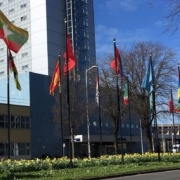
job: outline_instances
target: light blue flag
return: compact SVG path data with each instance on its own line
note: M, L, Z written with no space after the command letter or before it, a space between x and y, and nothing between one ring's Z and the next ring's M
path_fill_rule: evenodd
M150 54L149 64L148 62L148 68L147 70L141 86L143 89L148 90L146 91L150 94L149 95L150 111L152 115L152 118L154 118L155 104L154 105L155 99L155 89L152 88L155 86L153 69L152 62L152 58Z
M153 70L151 56L150 57L148 65L148 68L144 77L143 81L141 85L142 88L148 91L148 93L151 93L153 89Z

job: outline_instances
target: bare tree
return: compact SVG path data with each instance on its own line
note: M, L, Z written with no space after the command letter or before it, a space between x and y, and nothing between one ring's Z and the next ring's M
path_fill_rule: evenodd
M80 112L85 112L85 108L84 101L82 98L82 94L85 94L85 89L83 85L76 81L75 82L71 75L69 83L70 104L70 127L69 124L68 114L67 99L67 89L66 78L63 78L61 84L61 98L60 100L60 95L58 91L56 91L55 96L56 102L53 107L54 121L56 125L56 129L58 134L60 135L61 133L61 128L62 126L63 133L63 137L67 137L71 134L72 141L70 138L72 149L72 158L76 157L75 156L74 137L75 134L78 134L80 127L84 124L85 114ZM61 104L62 109L60 109L60 102L62 105ZM81 95L79 92L80 90L82 93ZM62 120L61 122L60 117L62 117ZM62 116L61 115L60 113L62 113Z
M168 14L163 18L167 19L167 21L165 31L166 32L172 31L174 33L179 29L180 19L180 0L164 0L163 2L163 6L167 8L165 9L169 9ZM156 3L158 3L158 1L150 0L149 1L152 6Z
M136 42L130 50L121 50L122 54L122 58L123 64L124 74L129 76L130 86L132 96L131 99L133 105L134 105L131 111L136 112L141 120L143 128L146 132L146 136L148 141L149 151L152 151L152 147L151 130L152 122L149 115L149 109L148 94L141 87L142 82L146 71L150 53L152 53L153 64L155 76L156 88L156 100L157 118L165 117L169 114L167 107L170 95L170 89L175 85L177 78L176 80L175 76L177 72L175 61L175 54L173 50L165 47L160 44L149 42ZM107 66L105 68L105 62L102 66L101 81L101 85L105 88L104 93L104 98L107 104L103 107L107 113L108 112L109 116L112 120L114 125L115 149L116 147L116 142L117 132L119 131L119 127L117 118L114 95L115 90L114 83L114 77L112 73ZM125 110L121 107L121 118L125 114ZM107 60L110 61L108 56Z
M107 58L103 61L100 62L102 62L100 66L100 84L102 89L101 92L102 92L101 97L103 106L101 109L103 110L103 114L107 115L106 116L106 120L108 116L112 120L111 122L113 126L113 132L112 132L114 139L114 153L117 154L118 152L118 136L121 129L120 128L120 119L123 115L124 113L124 108L120 106L120 118L118 116L119 115L117 107L117 102L118 100L116 94L117 96L117 90L116 85L117 87L116 78L117 78L114 72L111 70L109 64L111 58L112 61L112 56L110 55L109 57L105 57ZM119 90L120 99L122 99L122 82L120 78L118 78L119 84L120 86Z

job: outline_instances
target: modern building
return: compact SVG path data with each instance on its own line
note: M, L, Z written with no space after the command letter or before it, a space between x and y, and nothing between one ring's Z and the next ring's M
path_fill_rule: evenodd
M173 124L159 124L158 126L158 130L159 134L158 135L160 142L161 147L161 151L165 152L169 152L172 147L172 145L176 144L180 144L180 124L174 124L174 127Z
M65 50L65 17L67 22L67 30L70 35L72 42L77 63L76 67L76 71L78 75L85 72L85 68L90 66L96 64L95 53L95 38L94 23L93 0L40 0L36 1L28 0L0 0L0 9L13 24L17 26L27 30L29 33L29 39L17 54L13 53L15 63L19 73L28 72L32 72L51 76L54 70L57 59L59 53L63 55ZM4 42L0 40L0 78L6 77L7 73L7 63L6 46ZM64 63L63 56L62 57L61 62Z
M19 75L22 91L18 91L15 86L13 76L11 76L10 81L10 108L10 130L8 131L7 107L7 86L6 79L0 79L2 90L0 93L0 157L7 158L8 154L8 133L10 134L10 153L11 159L26 159L38 157L45 152L54 156L59 155L60 143L60 139L55 129L55 125L52 121L52 109L54 102L54 97L49 94L49 86L51 78L49 76L32 73L27 72Z
M51 78L59 53L61 54L61 62L64 64L63 54L65 50L65 39L66 35L65 30L65 19L66 17L67 30L71 38L76 59L76 64L75 69L72 74L81 84L85 84L85 69L91 67L96 64L95 51L95 38L94 23L93 0L40 0L36 1L32 0L0 0L0 9L13 24L29 31L29 39L17 54L13 53L14 60L19 74L19 79L22 87L22 91L16 90L13 81L13 77L10 78L10 115L12 118L10 129L11 155L15 158L32 158L40 156L42 154L49 154L53 156L59 156L62 152L60 146L61 140L56 130L55 124L53 122L53 117L52 108L55 101L54 97L49 95L49 87ZM7 109L7 65L6 46L4 42L0 40L0 118L0 156L7 156L7 128L6 123ZM141 152L141 144L139 120L134 118L130 128L129 122L124 121L122 125L123 143L124 150L128 152L130 147L130 143L129 129L132 128L132 142L133 152ZM103 153L113 154L113 137L111 131L113 127L111 121L107 119L102 121L103 143ZM99 141L99 130L97 114L96 117L90 116L90 128L92 156L98 155ZM75 135L75 141L76 155L79 156L87 152L87 140L86 117L84 121L85 126ZM64 155L68 155L68 144L69 137L64 137ZM29 118L29 127L23 128L24 116L28 123ZM13 117L18 117L19 123L13 122L18 119ZM81 92L79 94L85 97L85 93ZM95 96L89 93L90 97L94 98ZM148 147L144 141L144 148Z
M50 77L52 74L59 54L61 54L61 63L64 64L63 55L65 51L66 33L66 23L67 25L67 31L71 39L77 63L73 72L78 79L79 82L85 83L84 80L85 69L96 64L95 51L95 38L94 23L93 0L42 0L35 1L29 0L0 0L0 9L11 22L18 27L25 29L29 32L29 39L16 55L12 52L15 63L19 74L19 78L22 89L21 93L14 88L13 77L11 77L10 90L10 109L16 108L19 110L24 108L27 109L27 116L30 120L30 138L23 143L29 143L30 149L28 156L32 157L32 158L39 155L51 147L51 151L54 146L50 143L54 141L48 141L48 135L53 138L54 131L53 129L50 134L49 126L45 122L52 118L52 107L54 98L49 96L49 92ZM0 104L7 107L7 48L4 42L0 39L0 77L1 83L0 100ZM5 123L7 114L3 107L1 113L3 123ZM11 143L15 143L17 148L19 146L20 140L16 139L10 139ZM4 142L0 142L6 153L7 152L5 139L0 139ZM21 117L21 111L10 115L13 116L17 116ZM54 138L55 143L57 147L60 139ZM46 95L43 96L43 91L45 91L42 87L46 85ZM45 137L40 140L36 137L37 133L41 137ZM40 73L44 78L42 81ZM21 131L21 127L17 129ZM39 144L42 148L38 148ZM35 95L39 92L38 96ZM52 151L51 154L55 154Z

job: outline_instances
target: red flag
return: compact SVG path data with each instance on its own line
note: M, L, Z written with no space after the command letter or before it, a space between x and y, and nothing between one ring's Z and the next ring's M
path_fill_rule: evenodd
M48 92L52 95L54 95L54 92L57 86L59 85L60 81L60 72L59 61L58 61L55 68L52 78L49 90L51 92Z
M170 100L169 103L169 112L172 113L173 113L173 109L174 109L173 105L173 101Z
M172 89L171 92L171 98L169 102L169 112L172 113L174 112L174 107L172 93Z
M122 64L121 60L120 53L116 46L115 45L115 50L116 56L115 54L116 60L116 62L114 58L110 63L111 68L118 74L116 75L121 75L119 76L123 77L123 73Z
M67 61L68 63L68 71L69 71L74 68L74 67L76 63L74 56L74 54L72 48L72 46L68 33L66 37L67 45L67 49L65 53L64 54L64 58L66 59L66 63L64 65L64 75L67 75ZM67 58L67 52L68 54L68 61Z

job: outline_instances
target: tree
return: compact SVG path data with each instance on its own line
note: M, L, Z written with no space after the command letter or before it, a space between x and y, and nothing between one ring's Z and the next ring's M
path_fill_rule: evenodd
M63 131L63 137L69 137L70 133L72 139L70 139L71 143L72 151L72 158L76 157L75 156L74 137L74 135L78 134L80 127L84 124L85 114L79 112L85 112L85 108L84 101L82 98L82 94L78 93L80 91L85 94L85 89L83 85L76 81L75 82L73 78L73 74L71 71L69 85L70 105L70 126L69 123L68 115L67 96L67 88L66 77L64 76L62 77L61 81L61 101L60 99L60 95L58 89L55 94L55 98L56 102L53 107L54 121L56 125L57 134L61 136L61 131ZM61 114L59 113L62 113L62 122L60 118ZM60 109L60 102L62 105L61 104L62 109Z
M131 86L132 91L133 95L133 99L136 104L134 107L135 110L139 115L142 121L142 125L146 132L149 147L149 151L152 151L151 134L152 119L150 117L148 111L149 107L149 103L147 99L148 94L141 88L142 81L144 77L147 67L147 61L148 63L150 53L152 53L152 59L154 71L155 79L155 86L156 104L157 118L163 117L168 114L167 105L168 100L169 102L170 93L170 89L174 86L177 79L175 77L177 70L175 64L175 54L173 50L165 47L160 44L149 42L139 42L133 45L131 50L124 52L124 65L126 69L126 73L130 76Z
M173 34L174 33L179 29L180 19L180 0L165 0L167 1L163 1L163 5L168 7L166 8L169 9L168 14L164 17L167 19L167 23L165 31L168 32L172 30ZM153 5L154 0L150 0L151 4ZM158 1L155 2L158 3Z
M119 113L118 114L117 103L117 91L116 84L117 86L116 79L117 78L116 76L112 70L110 68L110 63L109 65L110 60L108 59L113 59L111 55L105 60L104 60L100 66L100 85L102 89L101 92L103 93L99 96L101 96L103 107L101 108L103 111L104 116L108 117L112 120L113 130L112 130L114 141L114 153L117 154L118 152L118 139L119 131L121 134L120 123L121 119L119 119L123 116L124 112L124 108L122 106L121 108L121 104L122 100L120 103L120 109L119 108L120 113L120 117L118 117ZM119 84L120 86L119 91L120 99L122 99L122 82L120 78L118 78Z
M149 108L148 95L141 87L142 82L145 74L150 53L152 53L152 57L155 77L156 87L156 100L157 118L164 117L168 114L167 106L169 99L170 93L169 95L170 89L175 85L177 78L175 78L177 70L175 64L175 52L171 49L169 49L160 44L156 43L148 42L137 42L128 50L121 50L124 74L129 76L130 86L132 96L131 101L134 105L131 111L134 111L138 115L142 122L142 126L146 132L146 136L148 141L149 151L152 151L151 130L152 122L149 115ZM101 79L101 84L104 88L104 99L107 103L104 108L113 122L114 127L115 147L116 145L116 137L119 127L117 119L114 94L115 88L114 77L111 71L106 67L104 62L102 66ZM126 112L122 106L121 111L121 118ZM107 59L110 63L109 57ZM122 94L122 91L119 92Z

